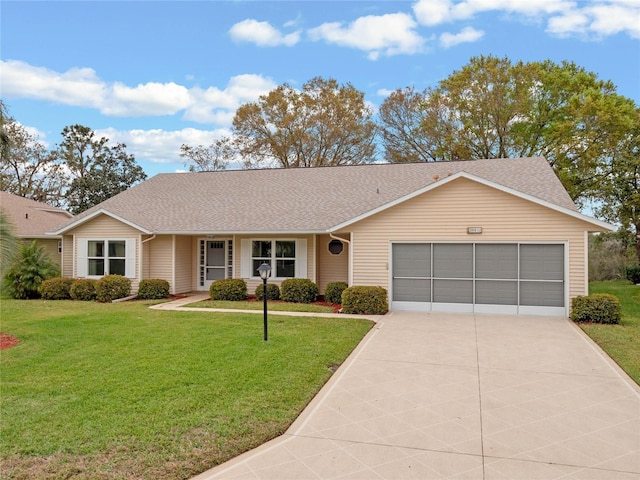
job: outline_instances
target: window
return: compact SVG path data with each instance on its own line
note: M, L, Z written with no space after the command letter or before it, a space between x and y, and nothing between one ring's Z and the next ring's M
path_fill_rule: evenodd
M133 257L135 254L135 240L115 239L113 240L84 240L79 244L78 273L79 276L88 276L92 277L116 274L129 277L133 277L135 273L135 260Z
M292 278L296 276L296 241L288 241L275 240L271 241L257 240L253 240L251 246L251 254L252 276L257 276L257 269L263 263L269 264L272 268L272 276L280 278Z

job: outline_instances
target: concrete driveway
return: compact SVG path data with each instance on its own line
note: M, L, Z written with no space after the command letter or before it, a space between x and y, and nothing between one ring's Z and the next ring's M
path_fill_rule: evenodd
M392 313L382 318L285 435L196 477L200 480L227 479L437 479L441 478L498 479L640 479L640 389L569 320L557 318L408 313Z

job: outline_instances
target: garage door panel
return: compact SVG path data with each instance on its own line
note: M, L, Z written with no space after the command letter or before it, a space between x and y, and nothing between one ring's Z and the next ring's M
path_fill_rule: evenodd
M473 274L473 244L433 244L433 276L443 278L472 278Z
M541 245L523 244L520 248L520 278L530 280L564 280L564 249L563 245Z
M475 251L476 268L475 273L476 278L489 279L517 279L518 273L518 246L514 244L477 244Z
M431 244L393 244L393 276L412 277L430 277L431 265Z
M473 303L473 280L434 280L433 291L434 302L443 303Z
M517 305L518 301L518 285L517 281L503 281L481 280L477 280L475 285L476 287L476 294L475 303L480 304L507 305Z
M410 279L398 278L394 280L393 301L412 302L431 302L431 293L430 280L426 279Z
M520 281L520 304L524 306L537 306L560 307L564 307L564 286L563 282L542 282Z

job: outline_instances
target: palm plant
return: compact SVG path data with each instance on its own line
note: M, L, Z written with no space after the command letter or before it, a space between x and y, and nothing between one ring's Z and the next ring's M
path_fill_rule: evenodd
M5 275L4 280L8 294L14 298L19 299L38 298L40 295L39 288L43 281L49 278L59 275L59 268L44 251L44 247L40 246L35 240L29 244L22 245L20 252L16 259Z

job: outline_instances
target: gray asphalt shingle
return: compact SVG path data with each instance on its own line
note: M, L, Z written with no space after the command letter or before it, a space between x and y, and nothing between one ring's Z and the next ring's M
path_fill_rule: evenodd
M214 172L159 174L77 216L76 221L101 208L152 233L184 233L215 232L219 233L296 232L322 232L408 195L458 172L464 172L573 211L577 209L544 157L518 159L495 159L453 162L390 164L309 168L250 170L234 170Z

